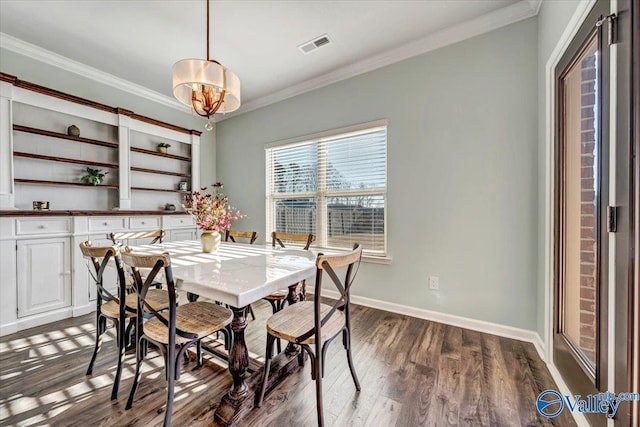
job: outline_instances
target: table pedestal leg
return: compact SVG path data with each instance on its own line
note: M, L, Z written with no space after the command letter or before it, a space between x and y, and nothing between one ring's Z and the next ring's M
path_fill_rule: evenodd
M288 305L292 305L299 301L298 300L297 288L298 284L297 283L288 287L288 292L287 299ZM298 345L289 342L285 350L285 355L291 356L298 353L299 350Z
M223 398L213 418L221 425L232 425L241 414L240 410L243 406L248 394L248 388L245 380L245 376L249 363L249 358L244 335L244 332L247 325L246 317L247 307L240 308L230 307L234 315L231 325L233 336L232 344L229 354L229 370L233 379L233 384L232 388Z
M263 378L263 370L259 369L250 375L247 373L249 364L248 352L245 341L244 332L247 324L245 315L249 307L239 308L231 307L234 317L231 326L233 334L233 342L229 354L229 367L233 380L233 385L230 391L224 395L214 414L214 420L217 425L223 427L237 426L241 424L241 419L253 409ZM307 357L299 346L295 344L293 353L289 354L284 352L277 355L272 360L269 378L266 387L267 394L290 374L300 369Z

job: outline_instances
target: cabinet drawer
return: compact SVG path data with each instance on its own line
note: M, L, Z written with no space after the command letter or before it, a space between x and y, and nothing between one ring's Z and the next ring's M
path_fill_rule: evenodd
M184 215L186 216L171 216L167 217L167 224L165 228L169 229L176 228L180 228L195 227L195 220L193 217Z
M156 229L161 229L161 217L130 217L130 229L134 230L135 229L145 229L149 230Z
M16 235L32 235L58 233L67 233L71 232L72 225L71 224L71 218L52 218L42 219L22 218L16 220Z
M108 217L104 218L90 218L88 226L90 231L102 231L107 233L120 230L125 229L125 218L121 217Z

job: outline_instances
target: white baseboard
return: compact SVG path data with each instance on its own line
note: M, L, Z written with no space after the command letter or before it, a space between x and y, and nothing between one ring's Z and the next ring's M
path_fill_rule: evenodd
M95 302L91 302L91 303L81 306L73 307L73 311L72 316L74 317L78 317L95 311L96 310L96 306Z
M573 395L564 381L560 373L557 369L553 363L547 362L547 366L551 375L558 386L558 390L563 396L568 395ZM577 411L572 411L571 414L576 422L578 427L590 427L590 425L586 418L584 414Z
M64 308L19 319L14 322L8 323L0 326L0 336L3 336L23 330L49 323L65 319L71 317L72 313L72 308Z
M544 361L544 345L542 340L538 333L534 331L498 324L430 310L393 303L355 295L351 294L351 301L352 303L391 312L459 327L509 338L532 343L540 355ZM339 292L331 290L323 290L322 295L326 297L335 299L339 297ZM307 287L308 293L312 293L313 287Z
M535 332L535 338L533 342L532 342L536 349L542 361L546 363L548 363L546 356L546 347L543 340L539 334Z
M8 323L1 325L0 326L0 337L14 333L18 331L18 327L17 322L10 322L12 323Z
M0 337L45 324L73 317L81 316L95 311L95 303L90 303L82 306L65 308L30 316L0 325Z

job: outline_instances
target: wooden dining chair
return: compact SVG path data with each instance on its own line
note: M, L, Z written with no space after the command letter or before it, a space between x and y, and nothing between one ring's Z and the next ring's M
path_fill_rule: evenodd
M236 243L236 238L248 239L248 244L253 244L256 240L258 236L258 232L254 231L246 231L230 230L226 230L225 235L225 241L230 241Z
M238 243L235 239L247 239L247 243L252 244L257 240L258 235L258 231L248 231L230 230L226 230L225 235L225 242L230 241L234 243ZM254 321L256 318L254 312L251 305L248 306L248 311Z
M225 326L229 324L233 317L232 311L220 305L207 302L194 302L178 306L176 304L176 293L169 253L149 255L132 252L126 249L122 251L122 261L133 270L135 284L134 288L138 303L136 320L138 332L136 350L136 369L133 383L125 409L130 409L139 383L142 363L146 355L148 342L154 344L163 355L165 363L165 377L167 381L167 396L164 426L168 427L171 423L175 381L180 378L179 360L190 346L197 344L198 366L202 365L201 339L220 331L226 334ZM149 293L153 291L151 287L155 278L163 270L169 297L169 309L163 313L157 311L149 300ZM140 269L149 270L144 281L140 273ZM148 313L150 319L143 323Z
M117 398L124 354L127 349L128 339L131 335L133 321L136 315L137 302L135 295L125 293L127 289L119 284L126 282L124 268L118 247L114 246L92 246L90 241L80 242L80 249L84 257L90 260L93 267L89 266L89 272L93 279L97 288L96 301L96 340L92 357L86 375L91 375L96 358L102 344L102 336L107 330L107 319L113 320L116 331L116 341L118 352L117 370L112 391L111 399ZM112 258L115 263L118 276L117 295L113 295L104 285L104 272ZM148 295L156 310L163 310L168 307L169 299L166 291L154 290ZM129 319L129 326L124 327Z
M89 241L80 243L80 249L84 257L90 260L92 265L87 266L97 288L96 301L96 337L94 349L86 374L91 376L95 361L102 345L102 335L107 331L107 319L113 320L116 331L116 340L118 352L117 368L111 395L112 400L117 398L122 369L122 365L125 351L125 328L126 318L131 319L135 316L135 312L128 311L124 302L126 298L126 292L125 287L117 285L117 297L107 290L103 283L104 273L110 259L114 258L118 274L119 283L125 283L125 274L118 248L114 246L98 247L93 247Z
M315 235L311 233L307 234L291 233L286 233L272 232L271 235L272 247L276 247L276 242L280 247L285 248L283 241L300 243L304 243L303 249L308 250L312 242L316 239ZM288 289L275 292L263 298L271 304L273 314L274 314L281 310L285 305L287 303ZM306 287L305 280L301 280L296 288L297 290L299 300L304 301L306 298ZM281 340L277 339L277 352L281 353Z
M324 373L324 360L328 346L342 331L343 345L346 351L349 368L357 391L361 389L353 364L351 346L350 291L355 275L353 267L361 262L362 246L356 243L353 250L346 254L328 256L320 253L316 259L316 277L313 302L304 301L288 306L270 317L267 321L267 344L263 379L260 389L256 406L260 407L263 401L270 369L274 342L278 337L297 344L308 353L312 362L312 376L316 384L316 394L318 425L323 426L322 380ZM332 280L341 297L331 305L321 303L322 280L324 273ZM336 268L346 267L346 275L342 282L337 274Z

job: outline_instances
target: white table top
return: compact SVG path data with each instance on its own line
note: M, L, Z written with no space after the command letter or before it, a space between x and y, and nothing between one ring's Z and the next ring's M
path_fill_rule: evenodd
M210 254L202 253L200 241L176 241L159 244L135 246L131 248L136 252L153 253L168 252L171 256L173 272L178 288L196 294L237 307L243 307L257 301L270 294L315 275L315 254L307 250L288 248L273 248L269 246L222 242L218 250Z

